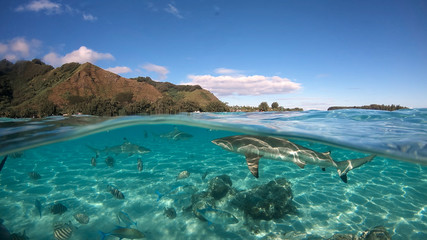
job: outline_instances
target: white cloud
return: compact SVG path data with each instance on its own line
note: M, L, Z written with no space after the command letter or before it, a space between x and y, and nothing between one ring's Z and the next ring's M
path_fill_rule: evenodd
M229 75L214 76L210 75L189 75L188 78L192 81L182 84L199 85L214 93L222 96L235 95L252 95L275 94L289 93L301 89L300 84L293 82L289 79L276 76L271 76L271 77L259 75L246 76L242 75L233 76Z
M49 0L34 0L25 5L21 5L16 8L16 11L32 11L36 12L43 11L47 14L56 14L61 13L62 9L61 8L61 4L53 2Z
M90 14L83 14L83 19L87 21L96 21L97 19L98 18Z
M15 10L19 12L29 11L36 12L43 12L46 14L56 14L67 13L71 15L75 14L79 15L81 14L83 19L86 21L96 21L97 17L93 16L92 14L84 13L80 10L72 7L68 5L63 5L60 3L55 2L48 0L33 0L27 4L18 6Z
M73 51L69 53L64 56L60 56L56 53L52 52L44 56L43 60L47 63L52 65L55 66L59 66L66 63L75 62L82 63L89 62L94 63L98 61L99 60L112 60L115 58L109 53L99 53L95 51L84 46L82 46L77 50Z
M168 4L168 5L164 10L169 13L170 13L178 18L183 18L183 17L180 13L178 9L173 5L172 4Z
M0 55L5 54L8 50L8 45L1 43L0 44Z
M233 69L223 68L216 68L214 71L215 73L223 75L230 75L239 74L241 71Z
M35 39L29 40L26 39L22 37L18 37L11 40L7 43L0 43L0 56L1 58L5 58L10 61L15 61L21 59L29 58L33 57L36 53L41 44L41 41Z
M115 66L117 67L113 67L105 69L105 70L118 74L131 72L132 71L129 67L123 66Z
M149 63L144 65L141 67L147 71L154 72L158 74L159 80L165 80L167 77L167 73L168 75L169 71L166 67Z
M30 47L26 40L23 38L17 38L12 42L10 46L11 50L20 54L25 57L29 55Z

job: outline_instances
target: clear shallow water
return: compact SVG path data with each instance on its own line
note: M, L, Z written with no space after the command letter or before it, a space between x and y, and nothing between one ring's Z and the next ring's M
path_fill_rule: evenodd
M30 239L53 239L53 223L60 221L71 222L77 227L71 239L100 239L99 231L110 232L117 224L116 213L122 210L138 223L136 227L150 239L259 239L273 233L295 239L302 239L308 235L329 238L335 233L359 233L379 225L385 226L395 239L427 239L427 234L427 109L388 112L357 110L344 110L328 112L316 111L296 113L205 114L129 117L110 119L94 117L53 118L42 120L19 120L3 119L0 126L0 156L20 150L24 155L14 158L10 156L0 174L0 216L4 221L4 225L12 232L21 232L25 230ZM216 206L232 213L240 222L236 224L208 224L196 218L192 212L184 210L191 204L191 194L206 190L210 179L223 174L229 175L236 191L242 191L284 176L292 185L293 203L298 212L278 220L264 221L255 221L248 218L240 211L228 205L233 196L226 197ZM370 153L379 155L373 161L348 173L349 183L343 183L333 168L322 171L316 166L306 166L303 170L293 164L264 159L260 160L260 179L254 178L248 170L243 156L228 152L210 142L214 139L243 133L281 136L319 152L331 151L334 159L339 161L363 157ZM91 166L91 158L96 155L88 146L101 149L122 144L125 137L132 143L149 148L151 152L140 156L123 154L101 154L97 159L97 166ZM174 140L160 136L172 131L176 128L194 136L188 139ZM164 194L179 185L190 185L193 191L168 194L157 201L156 190ZM66 205L68 209L62 216L51 214L49 208L55 201ZM106 189L111 183L126 195L124 200L114 198ZM83 225L76 222L72 215L78 212L85 212L90 218L89 224ZM177 217L171 220L163 214L166 207L176 208ZM34 205L35 199L39 199L43 206L42 217L39 217ZM108 167L104 160L109 155L113 156L115 163L113 168ZM188 178L177 180L178 173L185 170L191 173ZM33 181L27 174L32 171L38 172L42 177ZM142 157L144 168L140 173L137 169L137 157Z

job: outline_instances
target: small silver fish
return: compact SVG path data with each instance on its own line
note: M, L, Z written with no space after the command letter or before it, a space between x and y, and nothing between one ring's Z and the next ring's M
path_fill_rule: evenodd
M212 223L224 225L231 224L235 224L239 222L237 218L235 216L228 212L216 209L213 208L209 206L209 207L202 209L197 209L197 212L211 224Z
M141 158L138 158L138 160L137 167L139 171L142 171L143 169L143 163Z
M182 171L182 173L181 171L177 177L177 180L180 179L188 178L190 175L191 174L187 171Z
M89 223L89 216L84 213L77 213L73 215L76 220L77 221L81 224L85 224Z
M60 203L57 203L53 205L50 210L52 214L58 214L62 215L63 213L67 211L66 205L65 207L64 205Z
M117 219L120 225L121 221L122 222L127 226L125 227L131 227L129 226L133 225L137 226L137 222L132 220L127 213L126 213L122 211L121 210L118 214L117 212Z
M40 179L41 177L42 176L38 173L34 171L33 172L29 172L28 175L31 179L36 180Z
M96 166L97 162L96 163L96 159L97 158L93 157L91 159L91 164L92 166Z
M123 199L125 198L123 193L120 191L115 187L111 185L108 185L107 187L110 192L115 198L119 199Z
M105 160L105 161L107 165L107 166L112 167L114 167L114 158L113 158L110 156L108 156Z
M107 236L110 235L115 236L121 239L123 238L134 239L140 239L145 237L145 235L143 233L136 229L130 228L120 228L120 227L115 229L109 233L105 233L100 231L101 237L101 239L103 239Z
M54 231L53 233L56 240L64 240L69 239L72 235L74 228L71 222L67 223L64 223L58 222L54 224Z

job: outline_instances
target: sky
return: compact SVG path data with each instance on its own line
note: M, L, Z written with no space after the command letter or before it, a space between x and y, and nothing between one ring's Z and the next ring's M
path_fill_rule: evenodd
M286 108L301 107L305 110L314 109L324 110L331 106L355 106L371 104L397 104L414 108L427 107L427 1L419 0L384 1L380 0L258 0L184 0L180 1L146 0L123 1L101 0L84 1L46 0L0 0L0 58L14 62L38 58L55 67L70 62L89 62L125 77L149 76L154 80L171 82L175 84L197 84L211 91L222 101L232 106L257 106L264 101L269 104L276 102Z

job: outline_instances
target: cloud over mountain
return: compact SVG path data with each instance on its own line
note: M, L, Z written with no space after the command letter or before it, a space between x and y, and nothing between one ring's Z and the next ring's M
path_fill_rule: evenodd
M105 69L105 70L118 74L127 73L132 71L129 67L123 66L115 66L117 67L112 67Z
M59 66L66 63L73 62L83 63L87 62L94 63L100 60L114 60L114 57L109 53L100 53L88 48L84 46L82 46L77 50L73 51L69 53L64 56L59 56L57 53L53 52L46 54L43 59L45 62L54 66Z
M190 82L184 83L182 84L199 85L214 93L222 96L233 95L252 95L275 94L291 93L302 88L300 83L293 82L289 79L276 76L270 76L254 75L250 76L240 75L222 75L218 76L206 75L189 75Z
M5 43L1 42L0 43L0 57L6 59L10 61L14 61L22 59L30 58L34 57L34 56L41 44L41 41L35 39L29 40L25 38L21 37L17 37Z
M158 74L158 80L165 80L167 77L167 73L168 75L169 71L166 67L149 63L142 65L143 70L144 69L150 72L154 72Z

